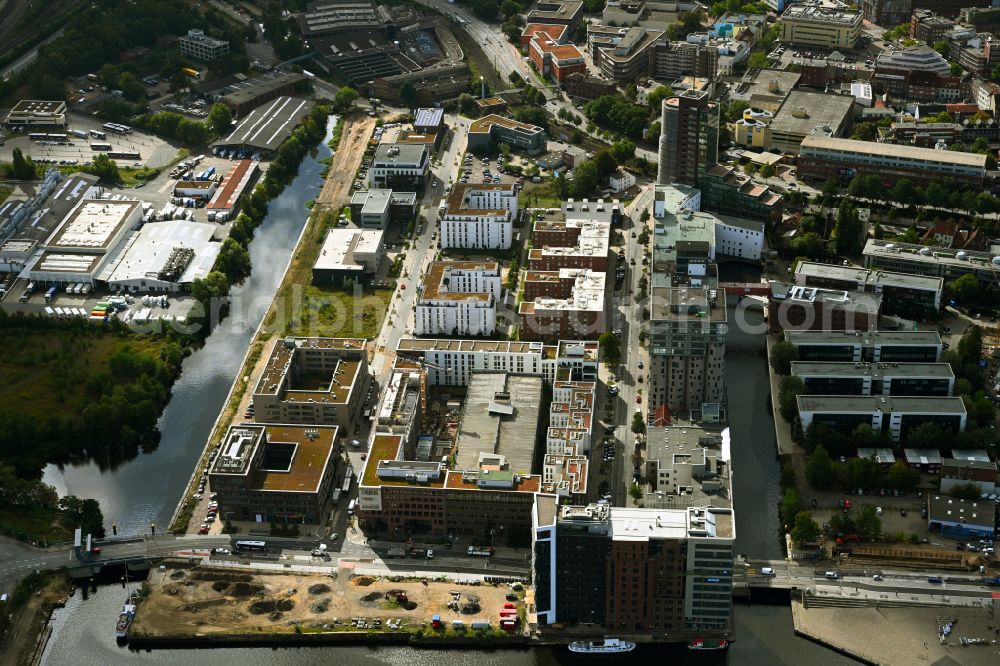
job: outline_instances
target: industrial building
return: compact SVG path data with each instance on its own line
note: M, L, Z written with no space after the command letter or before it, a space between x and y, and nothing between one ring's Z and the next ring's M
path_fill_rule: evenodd
M986 451L982 450L974 451L965 451L952 449L952 458L947 458L942 461L940 473L940 490L944 493L949 493L954 489L963 487L969 484L974 484L982 493L995 494L997 486L997 464L990 459Z
M405 227L416 215L417 207L417 196L415 192L399 192L389 189L375 189L358 191L353 194L350 202L351 220L360 227L368 229L386 229L390 221L401 224Z
M547 151L547 136L545 130L541 127L524 123L494 114L474 120L468 131L468 149L472 151L489 148L491 144L508 143L515 149L523 150L529 155L536 155Z
M944 536L957 539L968 538L995 538L997 531L996 526L997 502L991 499L982 499L970 500L953 497L949 495L929 494L927 499L928 511L927 519L928 529L937 530Z
M958 183L981 186L986 176L986 155L862 141L849 139L808 136L801 141L798 164L798 177L804 180L847 182L857 175L872 175L884 178L888 184L900 178L910 179L915 184L924 185L931 181L952 179Z
M251 160L237 160L232 164L221 185L216 191L206 208L209 213L227 219L235 216L239 209L240 200L243 195L251 193L261 174L258 163Z
M791 363L791 375L801 378L807 395L910 396L949 396L953 394L955 378L950 364L925 362L909 363L830 362L796 361Z
M797 285L873 293L882 295L881 314L918 319L926 318L937 312L941 305L941 297L944 287L944 278L852 266L845 266L800 260L795 270L795 281Z
M893 362L938 362L942 349L941 335L934 331L784 331L784 338L796 348L799 361L888 363Z
M171 220L159 222L148 222L122 242L122 247L104 266L96 277L97 282L107 285L109 289L131 292L174 292L188 288L196 279L204 279L212 270L223 243L213 239L217 225L183 220Z
M83 283L93 286L103 270L114 257L129 234L138 227L142 220L142 207L139 201L85 199L80 201L56 227L42 246L42 253L30 264L28 276L30 280L45 284Z
M332 285L343 286L350 283L361 284L368 284L378 271L384 256L384 230L377 229L331 228L328 232L312 270L312 284L316 286Z
M207 95L210 99L220 101L228 107L235 118L241 118L254 109L279 97L290 96L307 92L310 87L307 77L297 72L272 72L257 78L246 80L246 77L230 81L222 88L217 87ZM213 84L206 84L206 88Z
M850 436L860 424L870 426L876 433L887 432L894 442L904 441L908 432L912 429L926 423L933 423L947 431L960 432L965 430L967 414L963 400L959 397L919 396L887 396L800 395L796 398L800 425L803 432L812 426L822 426Z
M442 248L507 249L511 247L513 221L518 217L518 191L514 184L485 184L457 183L448 197L445 210L440 222Z
M397 344L397 354L417 358L425 363L428 384L432 386L467 386L474 372L499 372L539 376L551 383L559 381L597 381L599 343L595 341L562 340L552 345L535 342L403 338Z
M336 479L339 456L336 442L339 432L337 427L311 425L257 424L230 425L221 444L220 450L209 471L209 483L218 500L222 519L268 523L301 523L322 524L331 505L332 489Z
M863 21L861 12L843 10L816 5L804 5L796 4L786 8L778 20L781 29L780 40L785 43L826 47L832 49L853 49L862 33Z
M199 29L190 29L187 34L179 37L179 46L182 55L205 61L213 61L229 53L229 42L210 37Z
M605 309L606 273L594 272L587 268L561 268L557 271L528 271L526 277L526 292L529 280L532 284L532 298L526 294L518 309L520 320L519 336L523 340L543 340L554 341L567 338L584 339L595 339L606 330Z
M366 339L298 337L275 338L266 365L253 391L253 403L256 409L255 419L264 422L276 422L309 426L340 426L341 434L354 433L361 427L364 406L367 401L372 379L367 360Z
M486 336L491 335L496 331L496 308L502 292L500 269L498 262L454 261L435 261L430 264L420 285L415 307L414 335Z
M19 100L8 113L5 123L8 127L23 127L27 128L40 127L64 127L66 123L66 101Z
M220 149L262 153L267 156L273 155L281 144L287 139L298 124L305 118L315 105L315 102L284 96L256 108L240 120L230 134L211 145Z

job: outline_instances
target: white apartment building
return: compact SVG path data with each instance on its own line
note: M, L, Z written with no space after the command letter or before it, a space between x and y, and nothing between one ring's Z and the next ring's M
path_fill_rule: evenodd
M206 61L212 61L228 53L229 49L228 41L219 40L208 36L200 29L190 29L187 34L179 37L179 44L182 55Z
M416 304L415 335L456 335L469 336L492 335L496 326L496 303L501 295L500 267L497 262L439 261L431 264L420 287L420 294Z
M448 199L441 225L442 247L449 248L509 249L512 243L513 221L518 215L517 189L513 184L456 184Z
M762 255L764 239L764 223L752 220L719 215L715 225L715 240L717 252L722 254L754 261L759 261Z
M540 376L550 383L561 380L586 381L597 381L599 343L595 341L561 340L556 345L545 345L539 341L532 342L411 338L399 340L396 350L402 357L415 357L424 361L427 374L427 381L430 386L467 386L473 372L499 372Z

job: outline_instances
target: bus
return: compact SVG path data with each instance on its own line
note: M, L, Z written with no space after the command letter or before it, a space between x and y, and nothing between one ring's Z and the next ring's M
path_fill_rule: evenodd
M104 123L103 128L106 130L119 134L126 134L131 132L131 128L128 126L116 123L109 123Z
M90 137L101 140L106 140L106 133L101 131L95 130L89 130Z
M254 540L239 540L235 542L235 549L238 551L261 552L266 551L266 542Z
M189 67L185 67L181 69L181 72L195 79L200 79L200 73L199 71Z
M108 157L112 159L129 160L137 160L141 159L140 153L133 151L127 151L120 150L116 151L108 151Z
M70 130L69 133L78 138L87 139L88 135L86 131L76 130Z
M111 144L107 143L91 143L90 146L93 151L103 152L107 152L111 151Z
M47 133L47 139L51 141L66 141L68 137L66 133Z
M29 133L29 139L33 141L43 141L47 140L48 136L46 133Z

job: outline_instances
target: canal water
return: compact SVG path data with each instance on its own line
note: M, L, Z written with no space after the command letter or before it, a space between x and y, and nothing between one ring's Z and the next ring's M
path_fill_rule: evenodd
M158 449L106 472L93 465L46 469L45 480L64 492L100 499L108 525L116 521L123 533L142 532L153 522L165 528L230 387L251 338L278 283L305 220L305 202L314 199L322 182L319 160L329 155L326 137L313 158L307 156L295 181L271 204L267 218L250 248L254 273L234 295L255 305L236 312L211 334L204 346L186 359L172 399L159 422L163 435ZM47 666L101 666L130 663L261 666L337 663L347 665L435 666L474 663L478 666L550 666L577 663L566 649L479 651L414 649L399 647L349 647L280 649L252 648L200 650L160 650L136 654L116 645L112 630L124 596L120 585L107 585L85 596L79 591L53 616L51 636L41 662ZM773 424L767 405L768 379L761 313L748 312L745 326L735 321L735 311L730 308L727 372L737 523L736 551L757 558L782 557L775 506L779 498L779 469L776 461ZM788 605L739 605L735 611L737 640L726 653L693 653L682 647L639 649L632 657L651 664L666 659L678 664L780 665L810 663L836 666L855 662L794 635ZM618 663L622 660L587 659L588 663Z

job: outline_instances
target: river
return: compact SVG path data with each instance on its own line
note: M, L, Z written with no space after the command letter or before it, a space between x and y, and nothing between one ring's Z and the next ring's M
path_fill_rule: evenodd
M258 306L251 314L237 313L211 334L205 345L185 360L182 374L173 389L174 396L160 420L162 438L158 449L103 473L94 464L47 470L44 478L61 492L100 499L108 524L115 520L124 533L144 531L152 521L165 527L219 411L264 308ZM779 493L779 469L776 461L773 423L767 407L768 381L764 335L737 324L731 308L727 363L737 525L736 551L757 558L781 557L776 510ZM567 650L490 651L437 650L394 647L341 647L333 648L266 649L160 650L141 654L143 663L275 666L336 662L349 666L386 665L433 666L474 663L478 666L546 666L574 663ZM737 641L723 654L694 654L683 648L642 648L634 655L646 662L667 658L679 664L709 664L770 665L813 663L836 666L855 662L793 635L789 606L737 605L735 612ZM43 665L101 666L134 662L137 655L115 644L111 629L124 597L118 585L100 587L86 598L79 592L53 616L53 631L42 660ZM322 182L319 160L331 154L323 141L315 158L306 157L295 181L271 204L267 218L250 247L254 273L235 295L254 303L271 299L305 220L304 203L315 197ZM759 312L749 312L746 323L760 327L762 317Z

